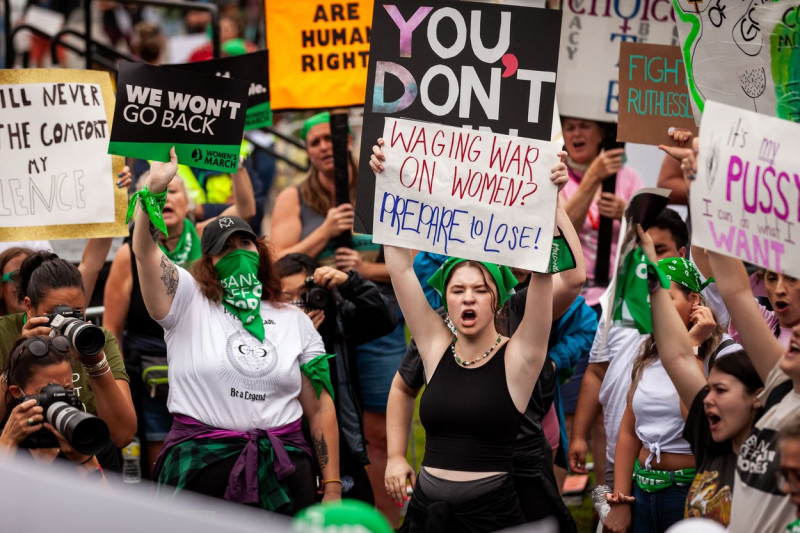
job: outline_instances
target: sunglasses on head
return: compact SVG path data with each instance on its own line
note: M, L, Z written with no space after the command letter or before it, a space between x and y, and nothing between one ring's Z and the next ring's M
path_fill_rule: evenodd
M39 336L25 341L15 349L11 356L14 360L18 360L26 351L35 357L42 357L48 354L51 347L62 353L68 353L71 347L68 338L62 335L52 337L47 337Z

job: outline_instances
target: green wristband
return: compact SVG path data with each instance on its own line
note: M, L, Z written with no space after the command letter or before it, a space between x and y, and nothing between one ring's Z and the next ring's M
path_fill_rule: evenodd
M548 269L548 273L554 274L576 268L576 261L573 253L569 245L562 232L559 227L559 236L553 239L551 250L551 256Z
M162 211L167 199L167 192L166 190L161 193L151 193L146 184L143 188L132 196L129 202L126 219L126 223L129 221L133 214L138 197L141 208L149 217L154 226L167 237L167 229L163 218Z

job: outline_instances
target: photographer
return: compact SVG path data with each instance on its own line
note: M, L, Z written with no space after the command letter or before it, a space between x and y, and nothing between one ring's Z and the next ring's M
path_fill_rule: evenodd
M81 275L77 267L49 252L37 252L27 257L21 264L17 281L19 294L24 297L25 313L13 314L0 318L0 361L4 361L20 335L25 338L51 335L51 316L59 305L61 311L69 307L67 314L76 315L82 321L85 308L85 296ZM78 397L83 403L87 412L99 416L108 426L111 435L107 448L100 456L100 463L107 469L119 469L115 447L123 447L131 441L136 427L136 420L128 384L128 379L116 340L107 330L100 330L105 338L99 353L80 353L72 361L73 386ZM0 407L0 415L5 415L6 407L4 403ZM0 383L3 393L6 393L6 383ZM95 336L100 331L94 330Z
M102 439L102 431L98 431L87 442L77 438L74 446L46 420L55 420L54 416L46 417L45 410L54 395L44 393L48 390L68 395L65 399L71 403L55 406L63 412L80 408L80 402L73 395L70 342L62 335L54 338L37 336L28 338L20 338L15 344L11 354L6 360L3 371L3 376L7 384L4 399L6 405L14 405L3 421L0 437L0 458L13 458L20 448L27 448L37 462L49 464L57 458L65 459L74 463L83 477L98 471L102 478L102 470L96 456L91 453ZM78 437L76 425L71 422L63 422L68 417L61 417L60 427ZM87 455L74 448L81 448ZM99 420L93 417L95 425Z
M373 504L374 498L364 466L369 464L364 433L361 402L355 389L357 382L354 346L385 335L394 329L397 319L392 309L386 302L375 284L364 279L354 269L347 273L330 267L317 267L312 258L304 254L291 253L276 262L275 267L281 281L283 300L296 305L305 311L322 337L327 352L337 354L329 362L335 394L334 400L340 433L340 469L343 486L343 497L357 499Z

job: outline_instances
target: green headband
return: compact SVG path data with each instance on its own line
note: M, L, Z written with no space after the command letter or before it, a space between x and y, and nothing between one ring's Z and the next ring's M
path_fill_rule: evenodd
M498 296L498 309L506 303L511 295L511 291L518 283L510 269L506 266L499 266L493 263L476 261L485 267L492 277L497 288ZM443 307L447 310L445 294L445 284L449 277L451 272L456 265L467 260L450 256L428 280L428 284L439 294L442 299Z
M330 112L326 111L317 114L305 120L302 128L300 134L300 138L304 141L306 141L307 135L311 128L319 124L326 123L330 123ZM348 133L352 132L351 131L348 124Z
M708 284L714 281L713 277L708 279L704 282L701 281L702 277L694 263L684 258L675 257L661 259L658 263L658 268L665 273L668 279L685 287L694 292L700 293Z

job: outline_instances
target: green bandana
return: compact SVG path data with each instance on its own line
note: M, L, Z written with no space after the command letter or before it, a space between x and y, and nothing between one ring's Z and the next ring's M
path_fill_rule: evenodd
M263 343L265 336L265 330L261 315L261 304L262 284L257 277L259 258L258 252L239 249L229 253L219 260L215 267L224 290L222 303L225 308L240 319L245 329Z
M499 266L493 263L476 261L484 266L488 271L494 280L498 294L498 309L502 307L508 300L511 296L511 291L518 283L510 269L506 266ZM447 310L445 294L445 285L453 268L460 263L467 260L450 256L428 280L428 284L441 296L443 307Z
M682 486L690 485L694 480L696 473L696 468L687 468L675 471L670 471L646 469L642 468L637 457L635 463L633 477L640 489L645 492L652 493L656 493L675 485Z
M166 256L176 265L183 267L201 257L200 242L200 238L195 229L194 225L188 219L184 219L184 226L175 250L169 251L163 246L159 242L159 246Z
M685 287L694 292L699 293L709 284L713 281L713 277L703 282L701 281L702 277L694 263L686 259L678 257L661 259L658 263L658 268L665 273L668 279Z
M669 281L665 275L653 262L649 260L639 246L625 256L624 261L617 280L612 315L613 324L624 327L634 327L642 334L650 334L653 330L650 303L650 279L654 280L664 288L669 288Z
M134 211L137 199L139 199L141 208L149 217L154 226L166 236L168 232L163 217L162 212L163 208L166 203L167 191L155 194L150 192L146 184L143 188L132 196L129 202L126 219L126 223L130 221Z
M319 124L326 123L330 123L330 113L326 111L314 115L306 119L301 130L300 137L304 142L310 129Z

